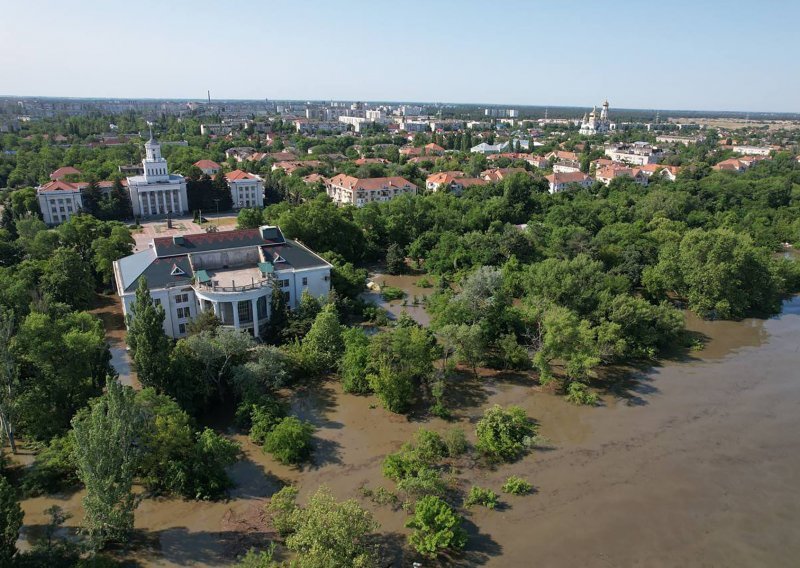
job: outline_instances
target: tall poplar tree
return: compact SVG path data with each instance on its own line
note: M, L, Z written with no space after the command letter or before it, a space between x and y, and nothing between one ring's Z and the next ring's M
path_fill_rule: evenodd
M83 528L87 535L91 548L96 551L102 549L109 541L122 542L133 529L135 501L132 487L138 459L138 451L134 443L139 420L133 389L124 387L116 380L108 379L107 393L93 402L89 411L80 413L72 421L73 428L74 452L79 477L87 489L83 502L85 513Z
M170 342L163 329L165 314L162 306L154 304L148 288L146 279L142 276L137 289L134 302L131 306L131 313L128 317L128 331L127 340L132 352L138 378L141 384L146 387L153 387L160 393L164 393L164 383L168 369L170 357Z

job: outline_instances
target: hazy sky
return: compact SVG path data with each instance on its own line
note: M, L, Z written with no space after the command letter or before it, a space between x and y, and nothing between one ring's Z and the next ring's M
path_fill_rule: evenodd
M800 17L800 0L683 0L662 2L565 0L426 0L283 0L0 0L0 95L107 97L203 98L209 88L213 98L350 99L591 106L608 97L612 107L800 112L800 51L797 28Z

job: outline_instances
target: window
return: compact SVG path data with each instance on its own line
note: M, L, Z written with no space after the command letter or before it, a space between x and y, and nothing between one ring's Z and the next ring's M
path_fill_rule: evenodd
M157 298L155 299L153 299L153 305L156 306L160 306L161 304L161 300Z
M182 293L184 294L180 294L176 295L175 300L177 304L188 303L189 299L188 293ZM180 274L185 274L182 270L178 269ZM173 269L173 275L177 273Z
M284 300L288 306L289 302L290 304L290 292L286 291L284 292L283 293Z
M180 323L178 326L179 334L185 334L186 332L186 324Z
M187 319L191 317L191 312L189 307L181 307L177 309L177 317L180 319Z
M303 277L302 280L302 284L303 286L307 286L308 284L308 279L307 277Z

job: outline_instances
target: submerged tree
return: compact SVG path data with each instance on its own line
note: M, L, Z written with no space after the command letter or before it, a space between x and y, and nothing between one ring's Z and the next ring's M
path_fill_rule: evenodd
M73 420L74 451L79 477L87 489L83 501L85 515L83 528L89 538L89 544L94 551L102 549L108 542L124 540L133 528L134 519L135 497L132 491L133 481L137 466L138 451L135 445L138 417L133 389L120 385L116 380L108 380L107 392L93 402L90 409L77 415Z
M131 307L131 313L128 317L128 331L127 340L133 354L133 361L135 365L139 381L143 386L155 388L159 392L165 392L165 382L169 365L170 343L163 329L165 315L163 306L154 304L148 288L146 279L142 277L136 292L135 299Z

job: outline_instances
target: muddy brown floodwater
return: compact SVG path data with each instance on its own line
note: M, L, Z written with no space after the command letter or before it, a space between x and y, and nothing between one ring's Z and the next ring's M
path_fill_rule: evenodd
M707 336L706 349L650 369L637 370L596 408L576 407L551 394L540 392L528 378L488 373L478 381L465 374L448 393L458 420L474 442L472 422L493 403L522 405L540 424L549 446L498 470L464 468L458 476L464 489L475 483L498 490L509 474L524 476L534 484L537 493L524 497L502 496L505 505L497 510L471 509L466 516L472 539L460 564L494 566L677 566L796 566L800 551L800 455L797 438L800 427L800 299L786 303L780 318L735 322L707 322L688 317L688 327ZM241 436L246 457L231 470L238 485L228 502L210 503L144 499L136 512L136 545L129 555L145 566L216 566L232 564L238 552L273 537L260 510L281 483L298 483L302 500L320 484L327 484L339 498L359 497L359 486L389 486L380 474L382 458L408 440L422 423L391 414L376 406L374 398L344 395L336 382L293 394L293 410L318 426L315 462L301 471L280 466ZM35 534L45 521L42 510L55 501L76 516L66 523L74 528L80 521L80 494L25 500L25 538ZM376 515L385 533L403 539L405 514L364 502ZM450 424L435 418L424 425L442 431Z
M90 312L100 318L104 327L112 358L111 363L117 372L121 383L130 386L139 386L135 373L131 368L131 362L126 343L126 329L121 302L116 295L106 295L96 294L94 301L94 307Z

